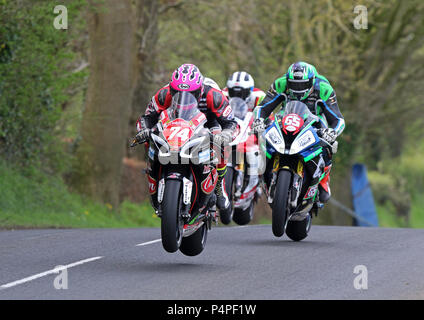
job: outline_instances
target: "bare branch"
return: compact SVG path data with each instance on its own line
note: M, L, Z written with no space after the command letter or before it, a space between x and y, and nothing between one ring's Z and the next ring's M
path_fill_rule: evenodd
M181 0L179 1L175 1L177 2L165 4L159 7L158 14L160 15L166 12L171 9L177 9L181 8L181 6L187 1Z

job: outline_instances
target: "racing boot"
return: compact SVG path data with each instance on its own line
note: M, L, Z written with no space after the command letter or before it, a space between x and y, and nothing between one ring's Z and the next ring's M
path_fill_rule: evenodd
M219 168L217 169L218 173L218 181L215 189L215 193L217 197L216 205L219 210L231 210L231 203L229 199L228 195L225 189L225 181L224 177L226 173L227 169L226 166L223 168Z
M156 215L161 216L161 213L159 209L158 196L158 176L157 172L159 172L159 168L158 164L153 162L149 160L148 162L147 169L143 170L146 175L148 183L148 187L150 202L152 206L155 211Z
M325 174L324 178L320 181L319 186L319 201L322 203L327 203L329 200L331 196L330 183L330 173L332 165L330 164L324 168L324 174Z

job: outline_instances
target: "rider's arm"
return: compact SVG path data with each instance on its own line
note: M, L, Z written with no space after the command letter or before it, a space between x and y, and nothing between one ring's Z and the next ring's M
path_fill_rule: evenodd
M329 127L334 129L339 136L342 133L345 127L345 123L343 115L341 113L337 102L336 93L329 83L323 83L320 89L320 96L323 108L322 112L325 116L327 120Z
M260 89L256 88L254 88L253 92L255 101L254 102L254 108L262 104L262 102L266 96L265 92Z
M285 89L286 91L286 80L285 75L273 82L270 88L267 92L261 103L255 109L254 113L256 118L264 118L264 119L268 118L272 111L276 108L286 100Z
M165 86L158 91L152 98L147 107L145 114L140 117L137 122L136 126L138 131L145 129L151 129L158 121L160 113L168 107L171 103L172 98L169 92L169 87Z
M228 100L222 92L213 88L211 88L207 94L206 99L208 109L212 111L216 117L222 129L228 129L233 131L237 128L237 123L234 119L233 110L229 104Z

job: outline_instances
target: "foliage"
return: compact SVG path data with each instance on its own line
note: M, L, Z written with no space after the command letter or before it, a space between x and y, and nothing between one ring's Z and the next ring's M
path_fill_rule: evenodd
M156 217L149 203L135 204L128 202L123 203L119 212L113 210L110 204L99 204L82 196L71 193L60 178L54 178L39 171L33 170L24 175L21 171L0 161L0 191L0 227L5 228L36 227L41 228L51 227L58 228L96 228L141 227L156 227L160 225L160 220Z
M72 38L77 35L78 28L73 29L70 24L70 30L57 30L52 26L55 16L53 9L57 5L57 1L7 1L3 0L0 5L0 149L3 158L27 165L50 159L50 165L60 166L64 155L61 151L60 134L60 128L54 127L61 115L63 105L69 98L69 89L76 85L84 73L72 72L74 55L69 44ZM84 0L61 2L67 5L70 22L76 19Z
M340 151L335 161L347 168L354 161L364 161L373 166L384 156L396 156L402 152L402 139L407 128L403 123L423 123L416 116L424 95L420 87L424 75L418 67L424 58L424 3L418 0L404 1L367 0L360 3L368 8L368 29L355 30L353 23L355 17L354 8L358 3L354 1L332 0L305 1L243 0L230 1L222 0L213 1L187 0L180 9L167 13L160 23L159 58L162 62L158 67L158 73L162 75L162 82L166 81L173 68L184 62L190 61L199 65L204 74L213 78L222 86L233 71L242 69L252 73L258 87L266 90L274 79L284 74L291 63L301 60L313 63L319 72L327 77L337 92L340 108L346 120L346 130L340 138ZM386 138L393 139L396 143L388 144Z
M156 53L160 62L157 66L158 86L166 82L173 68L184 62L196 62L205 75L214 78L221 86L225 86L226 79L232 72L242 69L252 74L257 87L267 90L274 79L284 74L291 63L301 60L315 64L319 73L327 77L335 89L341 111L346 121L346 129L339 138L339 150L334 159L333 177L338 176L332 183L333 196L346 205L351 205L348 192L342 190L348 186L344 182L350 175L351 164L360 162L375 170L383 159L398 159L405 151L405 144L410 140L422 140L424 118L420 110L424 96L422 89L424 73L420 66L424 60L424 3L419 0L402 1L390 0L368 0L360 2L339 0L295 1L253 0L216 1L186 0L180 8L166 13L160 21L160 36ZM395 202L399 211L411 207L409 192L405 182L409 179L408 175L402 177L393 170L384 175L390 182L397 181L399 185L388 185L386 189L401 186L402 190ZM353 9L359 4L366 6L368 14L368 29L354 29L353 22L357 15Z
M155 91L167 82L173 69L182 63L189 62L197 64L205 75L214 79L221 87L225 86L227 77L236 70L245 70L252 74L258 87L266 91L274 79L284 74L291 63L301 60L314 64L319 72L328 78L336 91L340 107L346 121L346 128L339 140L339 152L335 155L332 188L334 197L349 206L349 195L347 179L350 175L350 165L355 162L365 163L370 170L370 179L373 184L380 214L386 217L410 210L410 223L415 226L423 215L421 195L424 189L422 149L414 149L424 133L424 118L422 114L424 62L424 2L420 0L366 0L362 1L328 0L213 0L131 0L136 21L133 34L129 33L122 36L136 38L135 54L137 62L134 68L138 75L132 100L133 108L131 126ZM88 60L88 45L95 46L94 42L90 42L82 13L87 10L86 0L62 0L69 13L69 31L59 31L53 28L54 10L57 0L0 0L0 158L21 165L20 174L35 174L30 165L35 164L56 173L67 166L76 149L63 147L71 142L76 146L82 141L81 126L87 99L87 70L102 78L103 66L93 67ZM368 29L357 30L352 26L356 15L353 9L358 3L368 8ZM136 216L136 206L124 202L123 208L130 215ZM117 78L110 71L104 81L110 84ZM92 9L98 8L97 3L113 3L102 0L91 0ZM109 125L107 129L118 135L119 126ZM113 62L113 54L109 67L119 69L119 61ZM397 217L387 219L387 225L397 224ZM15 206L9 207L19 211L17 197ZM32 200L30 192L24 195ZM0 204L7 206L9 200Z
M387 225L381 224L384 226L399 226L422 227L424 224L424 211L422 193L424 186L424 163L422 160L422 155L424 151L424 142L419 145L411 144L406 144L405 151L398 159L392 159L388 158L381 161L377 164L377 169L369 172L369 178L377 206L377 210L382 221L390 221Z

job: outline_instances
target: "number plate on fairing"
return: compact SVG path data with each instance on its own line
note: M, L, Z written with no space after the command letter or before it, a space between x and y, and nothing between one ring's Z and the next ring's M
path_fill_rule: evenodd
M303 125L304 121L299 115L295 114L289 114L284 117L284 118L282 122L283 124L283 130L287 135L287 132L294 134L298 133L300 129Z

